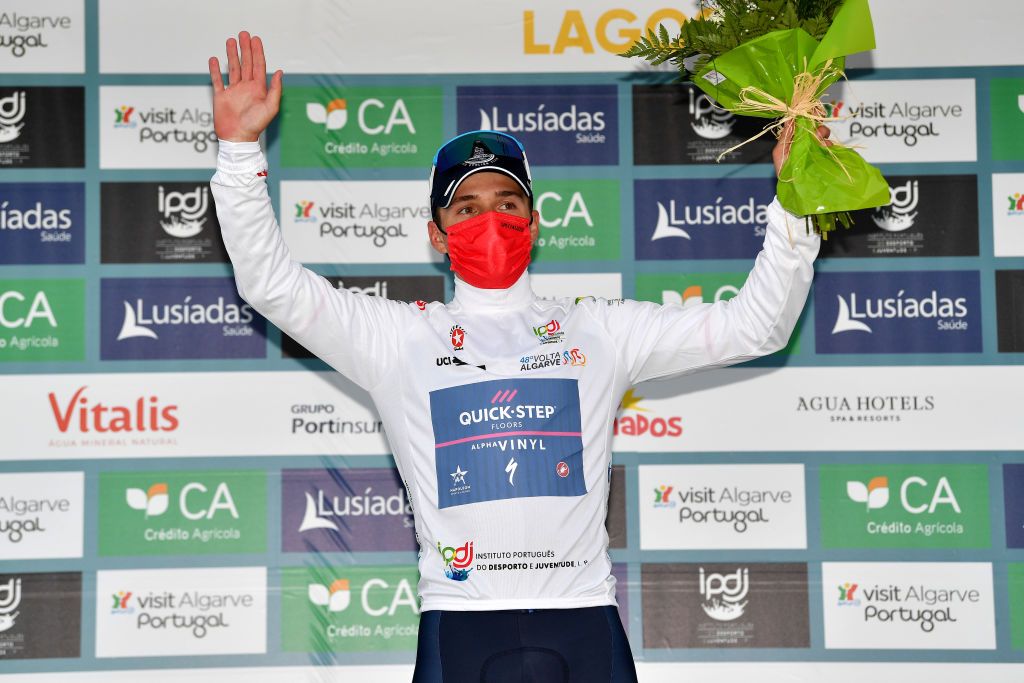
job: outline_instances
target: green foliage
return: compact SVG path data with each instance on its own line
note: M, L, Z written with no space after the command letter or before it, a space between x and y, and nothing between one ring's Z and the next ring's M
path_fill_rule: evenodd
M821 39L831 25L832 18L844 0L708 0L701 5L710 12L692 19L683 24L680 34L673 39L663 25L659 25L657 32L650 30L620 56L639 57L656 65L668 62L676 66L684 76L692 76L711 60L744 43L773 31L801 28L817 40Z

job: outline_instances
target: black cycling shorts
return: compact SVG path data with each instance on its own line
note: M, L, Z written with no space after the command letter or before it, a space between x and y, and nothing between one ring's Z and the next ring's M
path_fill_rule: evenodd
M480 611L426 611L421 614L414 683L637 683L636 673L629 644L615 606L589 608Z

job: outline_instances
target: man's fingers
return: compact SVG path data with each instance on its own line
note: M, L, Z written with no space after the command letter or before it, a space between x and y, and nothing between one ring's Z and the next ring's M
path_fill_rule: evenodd
M278 109L282 93L283 83L283 70L278 70L272 75L270 86L268 92L268 99L276 114Z
M239 33L239 44L241 56L241 80L244 81L252 80L253 76L252 47L249 32L243 31Z
M214 92L220 92L224 90L223 81L220 69L219 60L215 57L211 57L208 62L209 69L211 78L211 82Z
M228 67L228 82L229 86L237 84L240 79L240 67L237 48L237 44L235 38L229 38L226 44L226 48Z
M264 87L266 83L266 65L265 56L261 39L253 35L251 44L252 48L252 78Z
M831 133L831 129L827 126L823 125L819 125L816 131L820 139L824 140L830 137Z

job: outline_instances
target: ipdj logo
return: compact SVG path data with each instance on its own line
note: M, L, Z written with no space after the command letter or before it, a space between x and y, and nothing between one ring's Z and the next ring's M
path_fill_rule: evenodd
M311 213L316 202L303 199L294 204L295 211L294 222L315 222L318 218Z
M445 567L445 575L450 579L456 581L464 581L468 579L471 571L474 557L473 541L468 541L458 548L449 546L443 548L438 541L437 548Z
M840 607L849 606L858 606L861 604L859 599L855 598L855 594L859 586L856 583L846 582L838 586L837 586L839 593L838 604Z
M192 191L186 192L171 191L167 193L162 185L158 187L158 210L164 220L160 220L160 225L167 234L180 238L188 238L193 237L201 232L206 221L205 215L208 209L209 201L209 187L197 185Z
M226 482L219 482L211 496L207 486L199 482L190 482L181 488L178 497L178 510L184 518L194 521L214 519L218 514L225 512L235 519L239 519L239 513L230 490ZM163 515L169 509L169 486L165 483L157 483L146 489L126 488L126 502L131 509L144 512L146 518Z
M715 573L706 574L702 566L699 570L699 587L700 593L705 599L701 607L709 617L718 621L732 621L742 616L748 603L746 599L749 589L749 569L741 568L732 573L727 574Z
M916 209L918 205L919 194L917 180L909 180L904 184L889 188L890 192L891 203L887 206L880 207L874 211L872 219L879 228L889 232L900 232L912 227L917 216Z
M560 343L565 334L561 330L561 325L558 320L553 319L547 323L531 328L533 332L538 339L539 343L545 344Z
M389 107L382 100L375 98L367 98L360 103L356 111L357 125L364 134L373 136L390 134L395 127L404 127L411 135L416 133L415 125L403 100L399 97L391 104L386 119L382 119L382 113ZM323 124L325 131L339 131L345 128L349 120L347 100L337 97L325 105L317 102L309 102L306 106L306 116L312 123Z
M0 633L11 629L20 613L17 610L20 604L22 596L21 579L16 577L10 579L5 583L0 585Z
M924 478L917 476L909 476L900 484L899 497L901 506L907 513L917 515L934 513L939 505L946 505L957 514L961 514L961 507L947 477L940 477L934 486ZM886 475L871 478L867 485L859 481L847 481L847 495L853 502L865 504L868 511L885 508L890 500L889 480ZM920 489L924 489L924 498L920 497Z
M26 113L26 91L16 91L9 95L0 99L0 144L11 142L19 137L20 133L24 126L21 122L24 118Z
M705 95L692 86L689 90L689 111L691 118L690 124L695 133L704 139L718 140L731 135L735 122L735 115L717 105Z
M465 341L465 330L459 325L454 325L450 331L450 338L453 350L458 351L463 349Z
M114 123L114 128L135 128L137 124L132 118L136 108L126 105L122 105L114 109L115 118Z
M309 601L313 604L324 607L331 613L337 613L345 611L351 602L350 580L346 579L336 579L328 586L320 584L309 584L307 591Z
M662 304L668 304L679 305L685 308L699 305L706 302L703 286L699 285L692 285L685 288L681 293L674 290L662 290ZM714 290L711 302L717 302L731 298L739 294L739 288L732 285L723 285Z
M654 499L653 503L655 508L673 508L677 505L670 497L674 487L669 485L660 485L654 489Z

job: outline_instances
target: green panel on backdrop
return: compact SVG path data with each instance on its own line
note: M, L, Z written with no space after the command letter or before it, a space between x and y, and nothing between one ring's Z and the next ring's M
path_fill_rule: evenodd
M99 479L99 555L104 556L167 555L195 555L266 552L266 510L267 472L254 470L237 471L101 472Z
M425 177L435 152L442 142L442 90L438 87L338 87L285 87L281 109L281 162L284 167L413 167L421 169Z
M419 572L412 566L378 566L310 567L286 568L281 571L281 617L282 651L291 652L412 651L416 650L419 616L416 588Z
M535 194L535 208L540 212L540 235L532 257L538 262L589 260L617 260L620 256L620 185L618 180L535 180L533 187Z
M873 464L869 465L822 465L820 471L820 504L822 545L827 548L988 548L991 544L989 509L989 478L987 465L906 465Z
M749 272L731 272L727 273L659 274L640 274L636 276L635 299L640 300L686 307L702 303L713 303L717 301L726 301L736 296L748 276ZM777 353L794 354L799 352L799 342L803 325L799 322L787 345Z
M85 338L84 315L85 285L82 279L0 279L0 362L84 360Z
M997 161L1024 160L1024 97L1024 79L995 78L991 80L990 91L992 150L992 158Z

